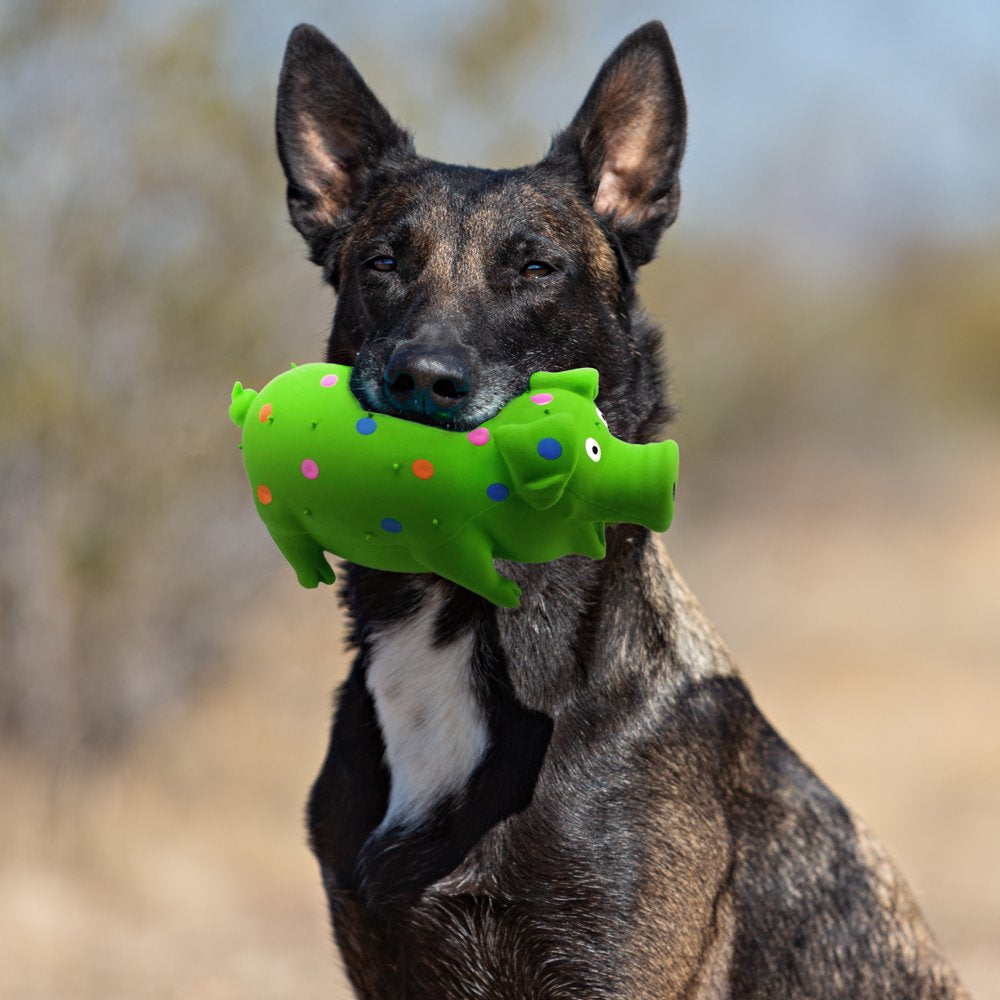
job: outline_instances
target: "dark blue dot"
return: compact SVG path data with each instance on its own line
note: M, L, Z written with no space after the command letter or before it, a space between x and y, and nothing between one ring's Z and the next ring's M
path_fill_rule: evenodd
M539 441L537 448L538 454L542 457L549 460L554 460L560 457L562 453L562 447L559 441L553 438L545 438Z
M506 500L509 495L509 490L507 486L502 483L497 482L488 486L486 492L488 497L492 500L498 502Z
M380 525L384 531L392 533L400 533L403 529L401 522L394 518L386 517L381 520Z
M363 435L369 435L375 432L376 428L376 421L370 417L364 417L357 420L356 427L357 432Z

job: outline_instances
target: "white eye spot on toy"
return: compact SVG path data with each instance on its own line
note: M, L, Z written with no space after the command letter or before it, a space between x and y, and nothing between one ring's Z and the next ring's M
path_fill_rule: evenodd
M607 428L608 426L608 422L600 409L595 407L596 413L598 417Z
M595 463L600 461L601 457L601 448L597 441L593 438L588 438L585 443L585 448L587 456Z

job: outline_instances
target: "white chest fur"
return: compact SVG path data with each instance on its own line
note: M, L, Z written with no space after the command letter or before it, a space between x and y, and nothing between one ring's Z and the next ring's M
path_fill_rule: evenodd
M470 668L474 636L467 632L445 647L434 646L434 626L441 603L440 594L430 593L417 617L376 634L367 673L367 686L373 697L386 749L385 758L391 777L389 804L380 828L417 825L444 796L461 791L485 752L489 733L472 684Z

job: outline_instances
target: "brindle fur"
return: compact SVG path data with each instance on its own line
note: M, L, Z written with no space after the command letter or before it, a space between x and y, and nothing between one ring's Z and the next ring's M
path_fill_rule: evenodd
M905 886L871 836L781 740L757 709L712 627L648 531L622 525L609 530L605 561L571 557L548 565L503 567L525 588L522 609L503 611L442 580L348 567L344 592L357 659L339 694L328 754L309 800L309 828L327 892L336 937L357 995L369 998L579 998L714 997L934 998L965 995L939 954ZM524 388L532 371L592 365L601 371L601 406L615 435L638 443L656 438L669 416L656 330L636 305L635 270L653 256L660 233L676 216L685 128L684 96L666 31L654 21L629 36L605 64L575 119L539 164L511 171L451 166L420 158L343 54L315 29L301 25L290 37L279 90L277 133L292 219L339 295L327 358L355 365L354 390L372 409L391 410L381 376L390 353L403 341L461 351L474 375L474 390L450 420L456 429L473 427ZM375 631L413 616L433 589L444 597L436 628L441 644L469 628L475 635L471 672L491 732L489 748L463 793L438 804L420 828L379 830L390 788L381 733L365 677ZM519 269L532 258L556 265L552 276L528 281ZM399 261L392 275L379 274L363 262L389 253Z

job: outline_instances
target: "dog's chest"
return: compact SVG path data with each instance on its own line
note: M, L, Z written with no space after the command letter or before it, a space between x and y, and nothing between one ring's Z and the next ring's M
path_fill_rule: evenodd
M374 635L366 682L373 699L385 746L385 762L391 774L389 802L380 828L417 826L446 798L460 794L486 751L489 732L471 675L474 636L470 630L443 644L435 642L435 626L441 603L440 597L432 592L417 615Z

